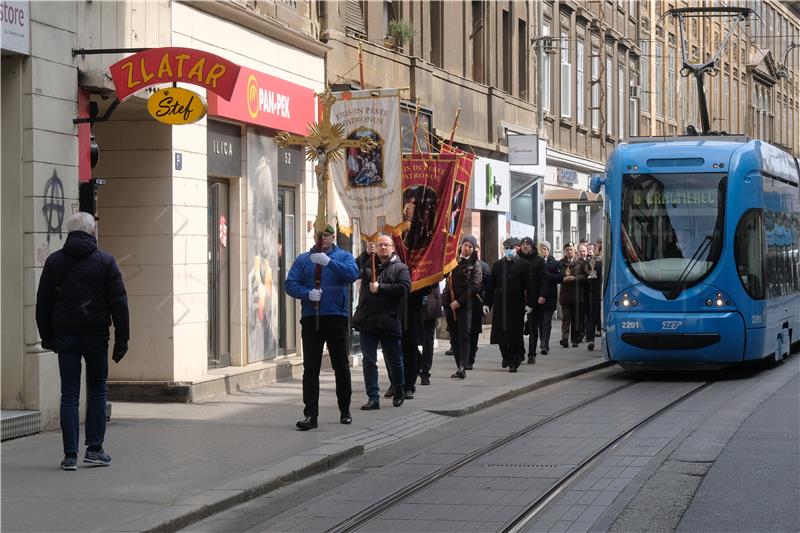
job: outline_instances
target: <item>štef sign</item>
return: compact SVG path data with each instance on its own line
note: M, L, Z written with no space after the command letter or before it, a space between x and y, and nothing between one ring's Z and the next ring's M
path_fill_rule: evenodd
M309 123L315 122L315 95L313 90L258 71L242 67L232 97L226 100L209 94L208 105L209 116L225 117L246 123L299 134L305 134Z
M182 82L201 86L227 100L231 98L239 72L239 66L219 56L200 50L176 47L167 47L163 48L155 48L134 54L110 66L111 73L119 101L138 91L152 85L175 82Z
M160 90L156 92L149 98L147 106L151 116L162 123L173 125L191 124L198 121L206 115L206 107L200 95L183 88L174 87Z

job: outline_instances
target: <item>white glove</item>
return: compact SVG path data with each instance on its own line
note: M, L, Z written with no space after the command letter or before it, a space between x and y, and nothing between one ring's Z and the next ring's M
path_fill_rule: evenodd
M526 314L532 312L533 308L529 306L526 306L525 309Z
M310 301L314 302L318 302L321 300L322 290L318 289L311 289L308 295Z
M330 262L330 258L327 254L319 252L319 253L310 253L310 259L312 263L318 264L324 267Z
M486 316L489 314L489 310L490 311L488 306L485 305L482 307L483 315Z

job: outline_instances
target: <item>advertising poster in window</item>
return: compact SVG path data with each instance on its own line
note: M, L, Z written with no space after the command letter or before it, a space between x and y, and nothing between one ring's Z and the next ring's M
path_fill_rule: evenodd
M278 287L279 257L277 207L277 147L270 138L252 131L247 132L247 267L248 271L247 286L248 362L252 362L276 358L278 349L278 307L280 295Z

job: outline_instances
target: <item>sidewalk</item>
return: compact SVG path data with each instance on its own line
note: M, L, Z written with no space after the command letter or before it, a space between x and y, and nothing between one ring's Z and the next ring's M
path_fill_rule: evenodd
M537 365L523 364L515 375L501 369L498 346L481 345L475 367L463 381L449 378L454 369L452 358L443 354L448 342L442 340L435 356L430 386L417 386L416 398L395 409L389 399L382 398L381 410L365 412L358 409L366 401L361 367L353 368L352 426L339 425L332 372L322 372L319 428L303 433L293 426L302 416L302 388L299 380L277 383L261 389L234 393L212 401L188 404L114 403L105 446L115 461L111 467L92 467L79 461L79 472L63 472L57 467L62 457L60 432L54 431L5 442L2 446L2 531L116 531L173 530L299 479L324 471L346 460L451 420L545 385L607 364L600 351L588 352L585 347L564 349L558 345L558 324L555 323L551 354L537 357ZM381 369L382 393L388 385L385 370Z

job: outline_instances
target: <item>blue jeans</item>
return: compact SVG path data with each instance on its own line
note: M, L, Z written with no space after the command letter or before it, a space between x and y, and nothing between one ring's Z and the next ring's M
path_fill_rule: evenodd
M367 397L378 402L380 394L378 380L377 355L377 346L380 341L390 380L395 389L395 394L402 394L404 390L404 376L403 355L400 336L375 334L360 332L360 339L363 361L363 370Z
M79 446L79 409L81 366L81 358L86 359L86 377L87 405L85 429L86 445L95 449L102 448L106 426L105 410L107 399L108 347L108 337L62 336L56 341L61 382L60 423L62 432L64 454L77 454Z

